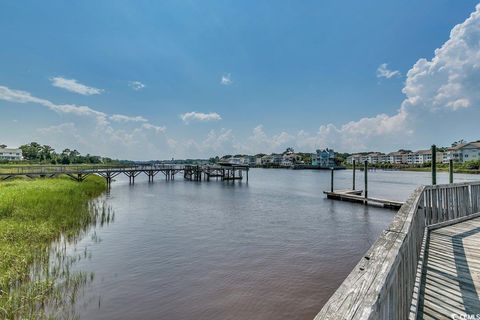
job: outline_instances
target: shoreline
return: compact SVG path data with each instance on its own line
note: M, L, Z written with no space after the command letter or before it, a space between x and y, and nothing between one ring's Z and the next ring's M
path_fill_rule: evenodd
M79 284L85 281L85 275L70 275L68 269L70 265L63 265L62 253L57 253L57 260L62 261L61 265L51 265L51 260L55 255L51 256L51 246L57 241L63 238L69 240L75 239L87 228L97 220L100 211L91 203L106 190L106 185L101 177L87 177L84 182L79 183L64 177L45 179L24 180L22 179L0 182L0 313L5 319L22 318L35 318L44 316L46 311L44 307L51 303L63 305L62 293L70 288L60 287L56 280L61 279L67 285L75 282Z

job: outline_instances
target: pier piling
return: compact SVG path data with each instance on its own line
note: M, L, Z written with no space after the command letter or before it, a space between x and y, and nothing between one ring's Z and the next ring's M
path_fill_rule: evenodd
M449 162L449 183L452 184L454 179L453 178L453 169L454 171L453 164L453 159L450 159Z
M436 151L437 153L436 145L432 145L431 149L432 153L431 167L432 175L432 185L436 185Z
M356 161L354 158L353 163L353 181L352 190L355 190L356 186L355 183L356 185Z
M331 168L331 189L330 187L332 194L334 191L334 170L335 169Z
M365 204L367 204L368 192L368 161L365 160L364 163L364 192Z

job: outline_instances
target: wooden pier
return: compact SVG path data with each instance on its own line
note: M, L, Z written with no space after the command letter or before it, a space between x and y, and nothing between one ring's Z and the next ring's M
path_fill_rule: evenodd
M173 165L153 164L151 165L113 166L30 166L7 167L1 168L0 175L0 180L5 180L17 177L39 178L52 177L64 175L80 182L90 175L96 175L106 178L107 185L111 185L114 178L122 174L128 177L131 184L135 184L135 178L141 174L145 174L148 178L148 182L153 182L155 177L159 174L162 174L166 180L174 180L177 173L183 173L184 179L192 181L208 181L212 178L223 180L242 180L245 176L248 183L249 166L196 165Z
M395 320L412 319L452 319L452 315L457 315L457 319L476 319L475 315L480 313L479 289L480 282L480 182L441 185L423 186L416 189L397 213L389 227L384 231L320 311L314 320L387 319Z

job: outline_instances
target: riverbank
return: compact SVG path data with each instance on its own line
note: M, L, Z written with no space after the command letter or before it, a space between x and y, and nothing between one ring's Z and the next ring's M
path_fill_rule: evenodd
M63 236L67 238L73 238L94 221L95 217L89 205L89 201L103 193L107 189L102 177L90 176L82 184L66 178L28 180L16 180L0 183L0 318L10 319L17 318L37 318L36 314L49 297L55 293L54 284L48 276L41 280L32 281L33 276L31 272L33 265L49 264L49 253L52 242Z

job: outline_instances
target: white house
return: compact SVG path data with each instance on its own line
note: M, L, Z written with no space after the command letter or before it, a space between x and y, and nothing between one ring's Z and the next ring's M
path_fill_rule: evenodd
M23 158L22 151L21 149L5 148L0 148L0 160L22 160Z
M480 160L480 141L473 142L457 144L448 149L443 158L443 162L446 163L451 159L455 162L461 162L461 163L472 160Z

